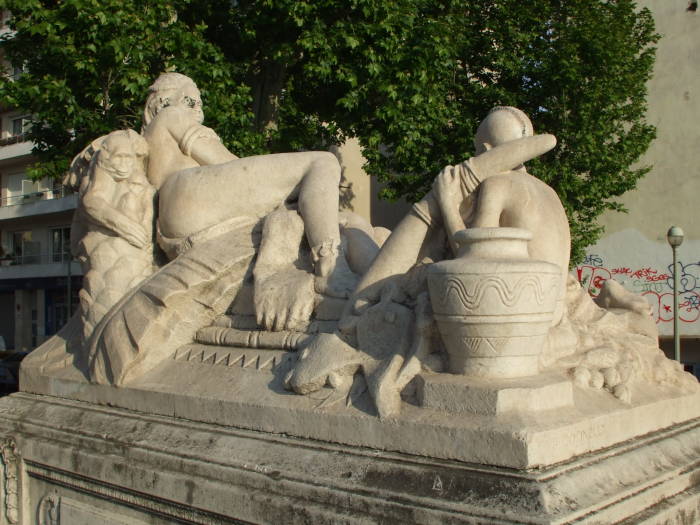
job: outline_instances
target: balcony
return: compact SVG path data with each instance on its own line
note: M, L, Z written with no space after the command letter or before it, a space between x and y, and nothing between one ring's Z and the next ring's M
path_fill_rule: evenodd
M61 212L75 209L78 201L78 196L64 188L61 188L11 196L0 200L0 221Z
M0 259L0 281L12 279L22 279L52 277L66 277L69 273L74 276L82 275L82 270L80 265L77 261L72 261L70 267L70 273L68 266L69 254L63 253L41 253L36 254L17 256L10 255Z
M30 141L28 141L25 134L19 134L0 139L0 162L21 157L28 156L31 154L34 143Z

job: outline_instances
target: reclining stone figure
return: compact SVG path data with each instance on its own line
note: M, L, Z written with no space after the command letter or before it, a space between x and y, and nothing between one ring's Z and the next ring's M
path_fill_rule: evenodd
M99 382L121 383L150 369L181 344L191 341L194 333L226 310L235 297L249 270L260 243L260 228L265 217L280 206L290 206L298 211L310 251L315 277L310 291L307 277L289 279L282 287L276 278L260 279L255 288L256 313L268 328L278 330L292 327L307 320L317 293L341 299L347 297L356 284L357 276L351 271L340 236L338 211L340 167L335 156L324 151L266 155L239 159L225 148L213 130L202 126L203 113L199 91L191 79L176 73L165 73L153 84L146 105L143 134L149 145L148 177L159 194L158 240L171 262L122 300L98 329L90 347L92 379ZM125 340L124 331L132 336Z

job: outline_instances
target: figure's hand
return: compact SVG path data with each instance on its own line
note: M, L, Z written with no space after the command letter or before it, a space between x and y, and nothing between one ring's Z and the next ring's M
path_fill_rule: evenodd
M254 299L257 323L267 330L275 331L301 329L305 328L313 312L316 295L314 291L314 275L308 272L294 268L271 274L260 280L256 280L254 288Z
M446 215L448 211L452 213L458 213L460 204L463 199L460 183L459 175L453 166L446 166L438 175L434 180L432 188L435 196L441 208Z
M144 228L139 224L135 222L131 222L131 223L123 225L120 234L125 240L137 248L141 249L151 244L152 241Z

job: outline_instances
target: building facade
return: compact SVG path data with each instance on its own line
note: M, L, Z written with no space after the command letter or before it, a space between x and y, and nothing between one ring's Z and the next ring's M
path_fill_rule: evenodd
M684 243L677 249L680 275L679 326L684 348L689 355L682 355L683 360L699 362L698 341L700 337L700 222L694 198L700 196L700 165L698 161L700 146L700 15L697 9L697 2L688 0L645 0L639 3L649 8L654 16L657 30L662 37L658 44L654 73L648 85L648 121L657 127L657 137L641 161L640 165L651 166L651 170L639 183L636 189L620 198L629 213L608 213L601 218L606 232L597 244L588 248L586 260L576 269L577 276L593 295L597 294L606 279L616 279L628 289L644 295L650 304L662 338L667 340L673 336L673 275L672 252L665 235L672 225L680 226L685 232Z
M77 303L77 293L81 284L81 270L78 264L70 261L70 226L77 195L67 195L60 186L54 186L46 181L34 182L27 177L26 168L31 162L31 143L23 140L22 136L14 135L4 125L0 144L0 332L6 349L31 350L63 326ZM12 120L13 114L2 114L2 124ZM66 297L73 297L70 308Z
M45 180L32 181L26 172L32 161L31 151L33 144L25 138L29 123L28 115L14 109L0 107L0 349L30 351L62 327L77 304L77 293L81 285L81 270L78 264L70 261L70 225L78 196L66 193L60 184ZM13 78L21 74L21 69L3 61L4 73ZM2 22L7 20L9 13L3 12ZM2 26L0 32L6 32L7 28Z

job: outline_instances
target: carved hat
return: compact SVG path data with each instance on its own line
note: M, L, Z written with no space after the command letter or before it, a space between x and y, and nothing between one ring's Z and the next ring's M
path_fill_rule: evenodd
M489 147L493 147L506 142L527 136L532 136L534 132L532 124L529 118L524 112L517 108L510 106L496 106L491 110L486 118L482 121L477 130L474 142L477 154L483 153Z

